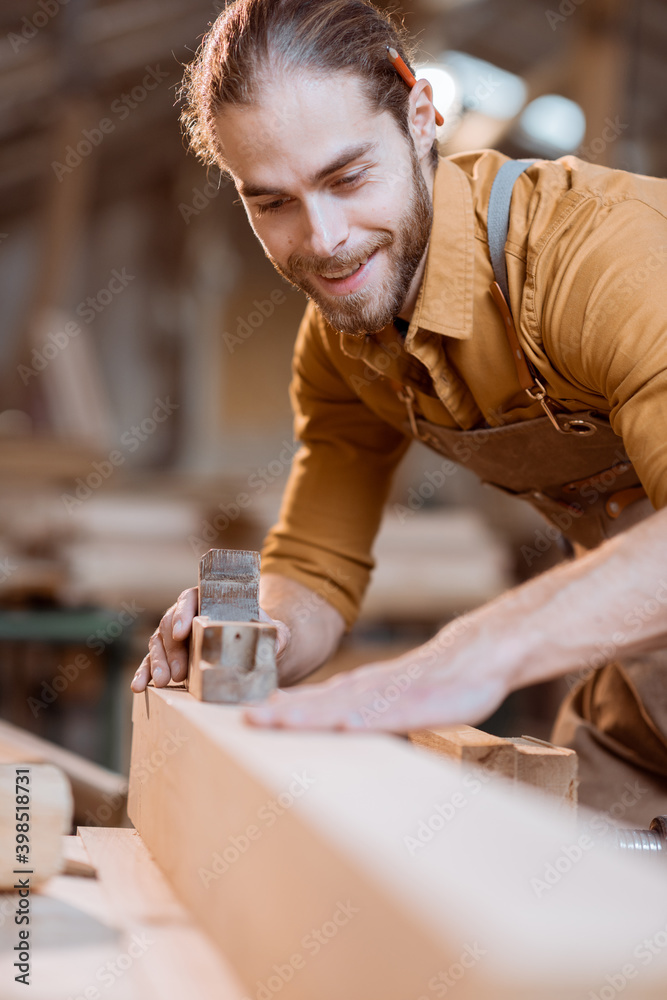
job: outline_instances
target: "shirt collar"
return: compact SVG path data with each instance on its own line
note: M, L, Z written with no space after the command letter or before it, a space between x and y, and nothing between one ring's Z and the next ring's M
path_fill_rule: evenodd
M472 338L474 262L474 207L469 182L464 172L450 160L441 157L436 171L433 195L434 219L423 278L406 341L407 347L419 329L463 340Z

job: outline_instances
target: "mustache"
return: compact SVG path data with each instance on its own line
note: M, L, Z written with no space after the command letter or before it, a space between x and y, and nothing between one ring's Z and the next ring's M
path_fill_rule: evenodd
M337 272L360 263L368 258L373 252L394 242L394 237L389 232L377 234L373 239L353 250L342 251L334 256L325 258L295 253L288 258L288 268L293 272L297 271L325 275Z

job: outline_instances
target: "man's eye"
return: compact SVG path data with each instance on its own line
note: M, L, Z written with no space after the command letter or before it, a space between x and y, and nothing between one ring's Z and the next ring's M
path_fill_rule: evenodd
M257 215L279 211L287 203L289 199L282 199L267 203L258 203L255 207Z
M337 186L346 187L352 187L361 182L366 177L367 171L363 170L356 173L345 176L339 179L336 183Z

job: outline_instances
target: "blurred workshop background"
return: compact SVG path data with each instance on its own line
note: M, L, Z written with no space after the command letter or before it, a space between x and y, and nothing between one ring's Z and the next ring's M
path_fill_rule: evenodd
M278 277L255 241L231 185L185 154L174 97L183 69L220 6L208 0L4 0L0 9L0 707L1 725L21 727L122 774L128 767L131 700L128 684L161 615L183 588L196 583L199 556L211 546L259 548L275 516L294 450L287 390L292 346L305 300ZM667 4L660 0L408 0L394 6L422 41L421 74L430 75L445 122L441 143L444 154L490 145L512 155L554 157L571 152L598 163L663 177L667 163ZM319 676L403 651L430 636L441 624L560 560L562 549L531 509L481 487L466 470L438 478L439 457L415 444L400 470L376 547L378 565L358 626ZM547 737L558 700L572 678L514 694L485 727L499 734ZM85 821L106 822L105 809Z

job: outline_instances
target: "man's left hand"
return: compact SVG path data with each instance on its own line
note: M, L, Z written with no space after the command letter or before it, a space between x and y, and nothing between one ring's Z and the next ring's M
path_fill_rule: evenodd
M430 727L480 722L495 710L509 691L509 671L499 668L498 647L484 649L488 640L478 634L472 641L469 632L477 631L472 624L462 625L468 619L459 619L422 646L396 659L372 664L336 676L322 684L308 685L288 692L280 691L261 706L245 710L245 720L253 725L297 729L325 729L406 732Z

